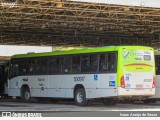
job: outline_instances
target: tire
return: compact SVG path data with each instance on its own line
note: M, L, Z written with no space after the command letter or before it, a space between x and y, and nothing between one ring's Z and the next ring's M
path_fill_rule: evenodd
M111 98L107 98L109 99L102 99L103 104L108 106L112 105L116 105L117 103L117 101Z
M88 104L88 100L86 98L86 94L84 88L78 88L77 90L76 88L75 95L75 103L79 106L86 106Z
M31 97L30 92L28 88L25 88L22 94L22 98L24 102L30 102L31 101Z

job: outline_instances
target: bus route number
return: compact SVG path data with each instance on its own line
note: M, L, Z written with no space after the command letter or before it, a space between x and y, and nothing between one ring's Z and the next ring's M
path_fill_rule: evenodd
M82 76L78 77L74 77L74 82L78 82L82 81L82 83L85 79L85 76Z

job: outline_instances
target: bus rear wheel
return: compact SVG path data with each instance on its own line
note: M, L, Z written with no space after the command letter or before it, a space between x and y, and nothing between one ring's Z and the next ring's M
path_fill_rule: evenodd
M31 98L29 88L24 88L22 95L22 98L24 102L30 102Z
M107 99L102 99L103 104L106 105L116 105L117 103L117 101L111 98L105 98Z
M85 106L89 103L88 102L86 98L86 94L84 88L78 88L77 90L76 88L75 95L75 103L79 106Z

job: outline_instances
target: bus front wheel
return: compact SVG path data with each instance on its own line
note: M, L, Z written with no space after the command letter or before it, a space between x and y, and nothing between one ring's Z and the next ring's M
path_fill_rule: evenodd
M75 103L79 106L86 106L88 102L86 98L86 94L84 88L78 88L77 90L76 88L75 95Z
M22 98L25 102L30 102L31 98L29 89L27 88L26 87L23 91Z

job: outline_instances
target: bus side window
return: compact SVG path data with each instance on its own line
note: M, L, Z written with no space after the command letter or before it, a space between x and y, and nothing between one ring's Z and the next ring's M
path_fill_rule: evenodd
M92 55L90 56L91 66L91 72L97 72L98 68L97 70L98 66L98 64L99 58L97 54Z
M2 65L0 65L0 84L2 80L2 74L3 76L2 69Z
M59 69L59 73L62 73L64 69L64 57L62 57L64 56L60 57Z
M99 71L102 72L106 72L108 68L108 54L100 54L99 68Z
M50 73L54 74L57 73L61 73L63 69L64 61L64 57L56 57L52 58L52 61L50 63L51 66L49 66L50 68ZM54 68L51 68L52 67Z
M160 75L160 64L158 67L157 65L156 74L156 75Z
M38 59L37 60L36 69L36 73L39 74L46 74L47 72L47 66L48 68L47 63L47 58L40 58Z
M60 57L56 57L52 58L52 60L50 64L51 64L50 68L50 72L51 70L53 74L56 73L60 73ZM51 68L52 67L54 68Z
M71 66L72 60L71 56L65 56L64 71L64 73L68 73L71 72L71 68L72 64Z
M82 55L81 64L81 72L90 72L90 55Z
M116 54L114 53L107 53L105 54L100 54L99 70L101 72L116 72Z
M111 72L115 72L116 68L116 54L114 53L109 53L108 56L108 71Z
M155 61L156 71L156 75L160 75L160 56L159 55L155 55Z
M91 54L87 55L82 55L81 65L82 63L81 68L81 72L97 72L98 68L98 64L99 58L97 54Z
M78 56L72 56L72 60L71 73L79 73L80 71L80 55L76 55Z
M20 69L19 73L20 71L21 75L26 75L27 74L27 70L28 64L27 66L28 62L29 61L25 60L22 59L20 63L20 64L19 68L20 67L19 71Z
M55 59L54 58L50 58L49 65L49 73L54 73L54 67Z
M18 64L16 62L12 62L10 66L10 73L9 77L12 78L18 76Z
M28 63L28 67L27 72L30 74L34 74L35 72L35 60L36 59L32 58L27 61Z

